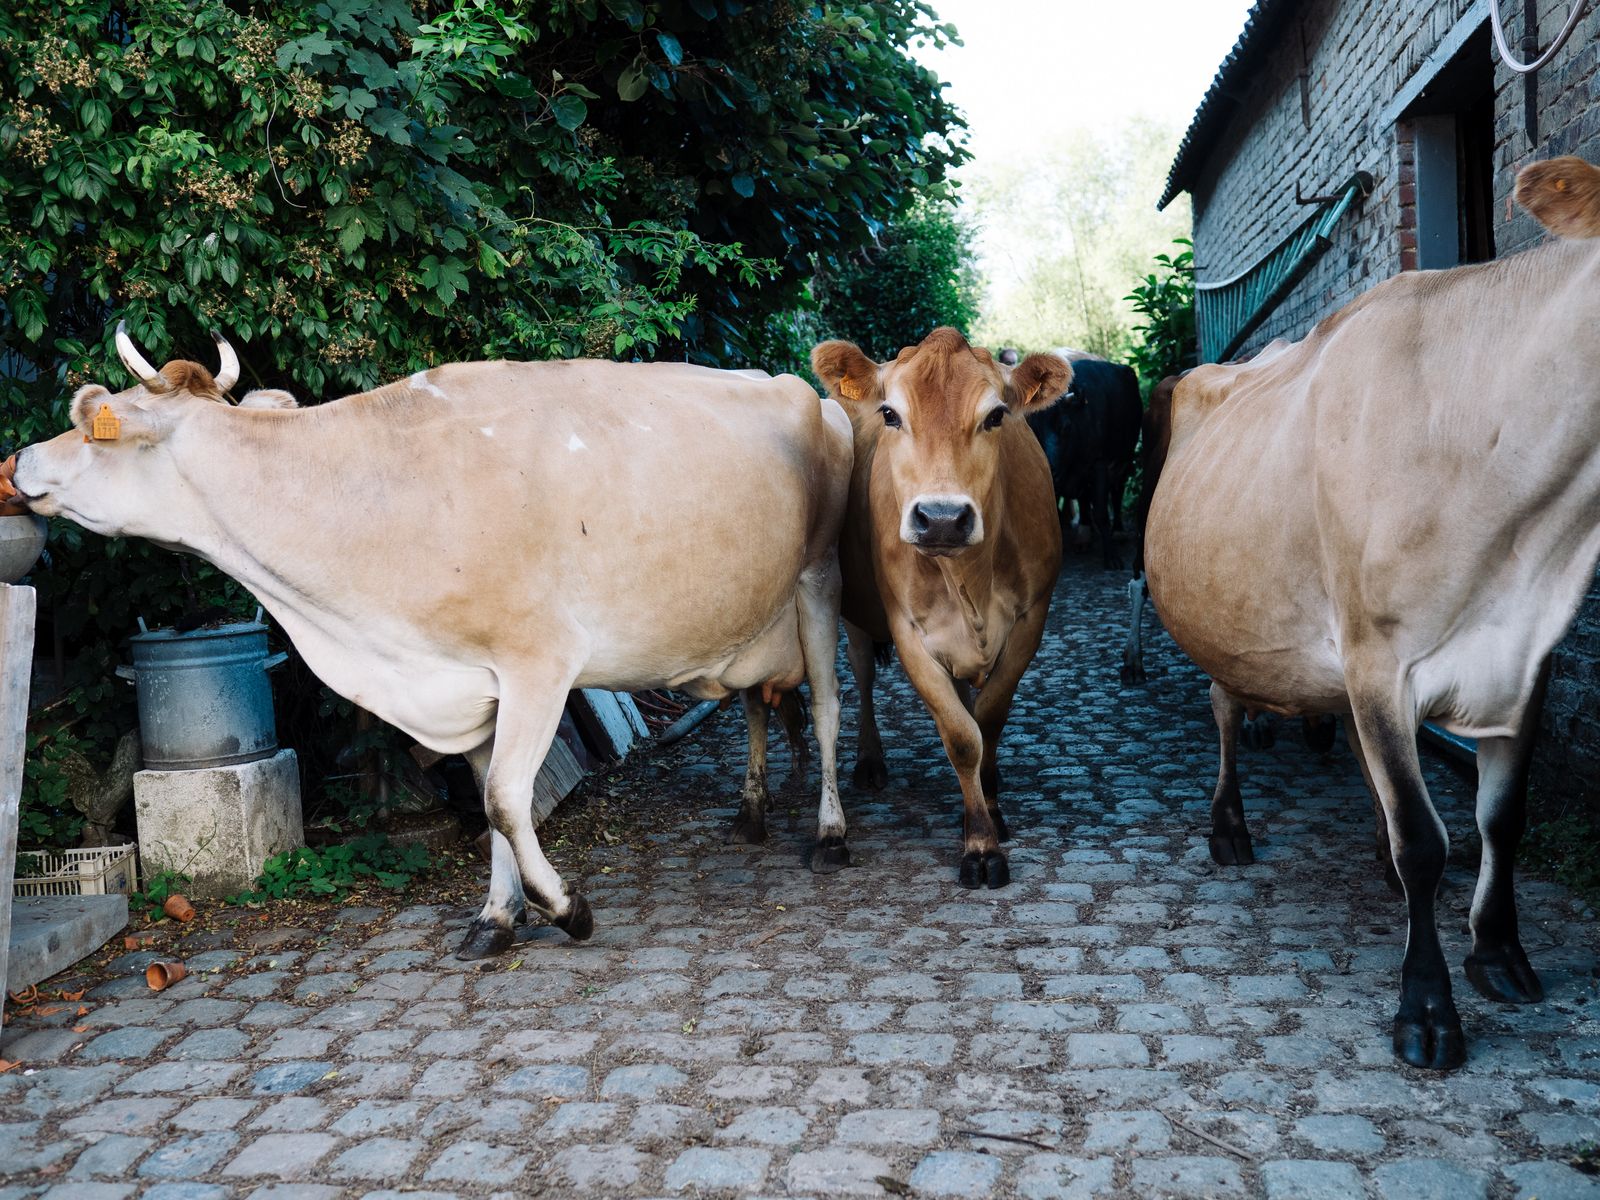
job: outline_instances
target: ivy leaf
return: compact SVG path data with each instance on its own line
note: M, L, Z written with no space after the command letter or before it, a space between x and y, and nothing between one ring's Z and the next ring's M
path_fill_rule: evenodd
M562 128L571 131L579 127L587 117L588 107L583 99L575 95L564 94L553 100L551 106L556 123Z
M676 36L665 31L657 31L656 37L662 51L671 65L676 66L681 64L683 57L683 52L681 44Z
M732 176L731 185L735 193L744 198L750 198L754 193L755 188L754 181L748 173L739 173Z

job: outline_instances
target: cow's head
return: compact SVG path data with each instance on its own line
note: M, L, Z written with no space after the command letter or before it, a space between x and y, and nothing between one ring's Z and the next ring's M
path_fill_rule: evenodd
M1518 173L1514 197L1550 232L1560 237L1583 239L1600 237L1600 169L1577 156L1564 156L1529 164Z
M858 420L880 420L884 427L876 443L874 472L887 470L899 510L901 539L927 555L950 556L982 543L986 534L984 516L998 474L1002 425L1055 403L1071 381L1071 366L1052 354L1032 354L1013 367L997 364L987 350L972 347L956 329L945 327L934 330L917 346L904 348L892 363L875 364L854 343L827 341L812 350L813 371Z
M162 539L162 506L171 504L179 477L171 455L163 452L177 442L196 407L224 404L226 392L237 382L241 368L233 349L220 335L215 335L221 363L216 373L193 361L174 360L158 371L144 359L119 322L115 340L121 360L137 383L116 394L101 385L85 385L74 395L70 409L72 428L54 439L29 446L0 465L0 515L29 511L48 516L64 516L95 532L109 535L134 534ZM295 403L285 392L252 392L240 404L251 407L288 407Z

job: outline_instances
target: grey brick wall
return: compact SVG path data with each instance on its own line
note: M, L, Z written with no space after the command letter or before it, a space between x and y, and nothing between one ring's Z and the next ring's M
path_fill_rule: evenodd
M1414 176L1408 123L1383 124L1378 118L1460 17L1473 8L1472 0L1306 0L1240 104L1224 137L1213 147L1191 193L1199 280L1225 280L1255 263L1300 222L1308 212L1292 202L1296 183L1306 195L1332 191L1358 168L1374 176L1374 193L1336 231L1333 247L1245 344L1246 355L1276 337L1294 338L1381 279L1416 265ZM1538 75L1539 138L1531 142L1525 129L1523 79L1496 65L1495 241L1500 256L1530 247L1544 234L1524 212L1507 208L1517 171L1529 161L1569 152L1600 163L1600 14L1588 14L1564 51ZM1535 769L1534 788L1548 809L1574 801L1600 813L1600 585L1598 581L1557 654ZM1546 44L1567 16L1570 0L1541 0L1540 39ZM1515 49L1521 37L1520 5L1507 5L1508 35ZM1308 64L1310 125L1304 120L1300 79L1303 59Z

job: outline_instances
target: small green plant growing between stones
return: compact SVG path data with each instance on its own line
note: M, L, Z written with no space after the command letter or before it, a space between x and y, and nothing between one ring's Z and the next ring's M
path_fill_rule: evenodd
M130 898L130 908L135 912L142 912L147 922L163 917L163 905L172 895L179 894L193 881L186 874L169 870L162 870L152 875L146 880L144 889L133 894Z
M427 849L421 845L395 843L384 833L371 833L347 842L320 848L296 847L266 861L254 888L230 899L245 904L299 897L342 897L356 887L374 885L391 890L402 890L436 864Z

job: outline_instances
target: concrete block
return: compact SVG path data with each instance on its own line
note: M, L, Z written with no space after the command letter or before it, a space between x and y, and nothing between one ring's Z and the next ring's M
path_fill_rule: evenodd
M190 890L198 896L224 896L252 886L267 858L304 844L298 771L295 752L285 749L269 759L235 765L179 771L141 771L134 776L135 806L140 849L145 878L164 869L182 873L194 880Z
M128 923L128 897L119 894L91 896L16 897L12 903L5 981L7 991L18 991L48 978L100 949Z

